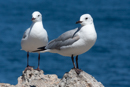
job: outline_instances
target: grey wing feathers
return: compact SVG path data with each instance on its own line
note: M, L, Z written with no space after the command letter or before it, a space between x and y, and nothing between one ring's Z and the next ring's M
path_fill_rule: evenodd
M61 35L56 39L54 40L58 41L61 40L59 41L63 41L67 39L72 37L75 32L76 32L78 28L71 30L66 32Z
M77 31L78 28L76 28L76 29L68 31L64 33L56 39L52 40L46 47L46 49L60 49L60 47L70 45L72 44L79 39L79 36L75 35L73 38L73 34Z
M25 39L28 35L30 28L28 28L24 33L22 39Z

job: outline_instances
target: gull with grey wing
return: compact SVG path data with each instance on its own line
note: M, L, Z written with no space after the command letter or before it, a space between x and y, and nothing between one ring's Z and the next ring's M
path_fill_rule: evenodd
M70 56L72 60L75 71L79 74L81 70L79 69L78 64L78 55L82 54L86 52L95 44L97 37L97 33L96 33L92 17L88 14L85 14L80 17L80 21L77 21L76 24L80 23L81 25L82 26L73 30L68 31L64 33L56 39L53 40L48 43L46 47L39 47L40 50L44 50L42 51L39 52L46 52L57 53L64 56ZM78 66L75 66L74 60L74 56L76 56L76 65Z

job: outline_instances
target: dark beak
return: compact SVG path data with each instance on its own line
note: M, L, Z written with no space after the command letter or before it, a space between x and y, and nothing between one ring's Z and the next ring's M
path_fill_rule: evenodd
M32 21L36 19L34 18L31 19Z
M82 21L77 21L76 24L82 23Z

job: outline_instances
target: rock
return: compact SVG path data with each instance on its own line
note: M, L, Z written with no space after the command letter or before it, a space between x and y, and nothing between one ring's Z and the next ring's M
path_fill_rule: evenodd
M57 75L44 75L42 70L40 71L38 71L33 69L31 70L27 70L25 73L23 70L23 75L18 78L18 85L17 83L16 87L54 87L59 83L60 79L58 79Z
M0 83L0 87L104 87L101 83L96 80L95 78L83 71L78 75L77 74L74 69L71 69L67 74L66 72L61 80L57 77L58 76L54 74L48 75L44 75L42 70L40 71L35 70L32 68L31 70L27 70L25 73L23 70L23 75L18 78L18 84L14 86L14 85L7 84L3 83Z
M63 77L60 82L59 81L58 87L105 87L93 77L87 73L83 71L78 75L77 74L74 69L72 69L67 73L65 73Z
M14 87L16 86L12 85L5 83L0 83L0 87Z

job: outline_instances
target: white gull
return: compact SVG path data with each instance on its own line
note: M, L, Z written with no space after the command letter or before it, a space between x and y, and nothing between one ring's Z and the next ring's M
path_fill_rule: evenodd
M57 53L64 56L70 56L72 60L74 68L78 74L81 71L78 66L78 55L82 54L89 50L95 43L97 38L97 36L94 25L93 20L93 19L90 14L84 14L80 17L80 21L77 21L76 24L80 23L81 25L81 27L68 31L64 33L56 39L53 40L48 43L46 47L41 47L38 49L42 50L40 49L44 50L40 52L46 52ZM75 65L74 60L74 56L76 56L76 62L77 68Z
M42 14L40 12L36 11L32 13L32 26L31 24L30 28L28 28L25 32L21 41L21 45L22 49L20 50L25 50L27 53L27 66L25 70L30 69L29 62L29 52L34 52L32 51L37 50L38 47L42 46L46 46L48 42L48 36L46 31L43 26L42 21ZM38 52L39 56L38 57L38 66L37 70L41 70L39 69L40 57L40 52Z

